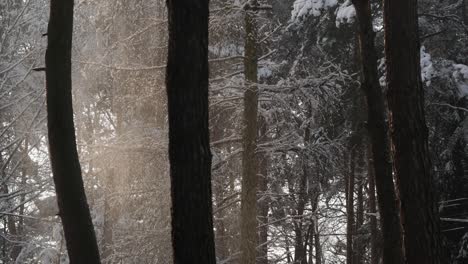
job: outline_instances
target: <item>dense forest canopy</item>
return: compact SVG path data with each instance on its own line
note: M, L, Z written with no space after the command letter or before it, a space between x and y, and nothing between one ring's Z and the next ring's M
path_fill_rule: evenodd
M0 264L21 263L126 263L313 264L468 263L468 0L167 0L62 0L0 0Z

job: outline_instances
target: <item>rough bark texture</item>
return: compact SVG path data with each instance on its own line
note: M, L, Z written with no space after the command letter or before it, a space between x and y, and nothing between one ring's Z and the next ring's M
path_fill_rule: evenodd
M372 158L374 163L375 177L375 181L378 197L378 202L381 218L381 225L384 243L383 248L383 264L396 264L404 263L402 240L402 231L398 212L397 199L393 182L389 135L388 134L389 129L386 119L386 111L383 94L379 82L377 68L377 58L375 49L370 2L369 0L353 0L356 10L359 29L359 39L362 70L362 88L365 92L368 111L368 127L371 140L372 150Z
M45 60L46 64L48 131L50 157L60 216L62 221L70 263L75 264L87 263L89 264L100 263L99 253L93 226L86 198L76 146L75 132L73 119L72 98L71 57L73 22L73 0L51 0L50 7L50 18L48 28L48 43Z
M401 204L401 215L404 232L405 249L407 262L411 264L422 263L429 264L442 262L440 254L440 232L437 202L431 169L428 146L428 131L426 125L424 111L424 97L420 71L420 51L418 29L417 0L384 0L385 46L387 72L388 99L391 115L392 137L395 150L394 157L396 173L398 179Z
M257 117L258 115L258 98L257 75L257 32L254 12L250 10L246 10L245 17L245 49L244 70L246 85L246 90L244 94L244 120L243 143L242 168L241 214L241 237L240 246L241 256L240 263L245 264L255 264L256 260L256 248L258 244L257 231L257 191L258 179L257 175L258 169L258 162L256 154L256 145L258 125Z
M191 263L203 263L212 264L216 263L215 254L212 212L211 170L211 154L209 142L208 111L208 0L168 0L169 42L166 81L168 100L169 130L169 151L172 205L172 235L173 257L174 263L180 264Z

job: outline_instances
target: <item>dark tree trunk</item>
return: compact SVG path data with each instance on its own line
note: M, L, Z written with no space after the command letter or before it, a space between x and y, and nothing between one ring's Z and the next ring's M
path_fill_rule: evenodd
M307 197L307 171L304 166L303 174L301 176L299 186L299 191L296 212L295 216L298 218L294 220L295 239L295 243L294 264L303 264L307 262L306 253L305 249L304 244L307 240L303 233L303 224L304 220L303 216Z
M384 98L379 82L377 67L377 57L375 49L370 0L353 0L356 10L359 29L359 38L362 69L362 88L365 93L366 97L368 112L368 127L370 135L372 148L372 159L374 163L375 181L378 197L378 202L381 218L381 225L384 243L383 248L383 264L399 264L404 263L402 240L402 232L398 212L397 199L393 182L388 125L386 119L386 110Z
M72 99L71 57L73 22L73 0L51 0L50 7L50 18L48 28L48 43L45 60L46 64L48 131L50 157L60 216L62 221L70 263L75 264L89 263L88 264L100 263L98 248L84 189L80 165L77 151L73 118Z
M288 233L286 232L284 232L285 236L285 243L286 257L287 263L292 263L292 255L289 248L290 248L289 241Z
M308 246L309 244L308 253L308 262L309 264L313 264L313 248L314 244L315 230L315 222L316 221L312 220L309 229L310 227L310 232Z
M370 215L370 258L370 264L379 264L379 258L378 247L377 243L378 239L377 216L376 217L377 212L375 190L375 183L374 166L372 158L372 150L370 144L367 151L368 167L368 182L369 186L368 193L368 208Z
M318 232L318 228L316 224L315 241L315 264L321 264L322 262L322 249L320 239L320 233Z
M396 173L398 180L401 203L401 215L404 232L404 238L407 263L441 263L440 246L440 229L437 202L431 169L428 146L428 131L426 125L424 111L424 95L421 78L417 4L417 0L384 0L385 47L387 71L388 99L391 114L392 137L395 150L394 157Z
M241 233L240 248L241 254L240 263L245 264L256 264L256 249L258 244L257 225L257 209L258 161L256 153L258 125L258 104L257 69L258 64L257 51L257 29L255 16L255 12L247 8L245 15L245 48L244 69L246 88L244 95L244 112L243 116L244 120L243 143L242 166L241 216L240 222L241 228Z
M360 230L364 223L364 213L363 180L362 174L361 172L362 166L360 166L360 173L356 176L357 184L357 201L356 216L355 233L360 239L353 241L354 245L354 251L355 255L353 263L356 264L362 264L364 255L365 246L362 238L363 234L361 234ZM364 159L363 155L360 155L359 160Z
M208 109L208 21L209 9L208 0L168 0L169 42L166 81L168 100L169 134L169 151L172 205L172 239L174 259L174 263L178 264L193 263L203 263L212 264L216 263L215 254L212 212L211 170L211 154L209 142Z
M321 264L322 262L322 249L320 239L319 227L318 218L317 207L318 209L319 194L315 193L313 198L311 198L312 210L314 214L314 229L313 233L314 235L313 240L314 238L315 257L315 264ZM310 264L312 264L312 261L310 261ZM312 239L311 241L311 246L312 244Z
M356 150L353 148L350 155L350 170L348 174L348 178L346 191L347 195L346 209L347 217L347 224L346 241L347 245L346 258L346 264L353 264L354 251L353 242L353 236L355 223L354 216L354 196L355 174L355 156Z

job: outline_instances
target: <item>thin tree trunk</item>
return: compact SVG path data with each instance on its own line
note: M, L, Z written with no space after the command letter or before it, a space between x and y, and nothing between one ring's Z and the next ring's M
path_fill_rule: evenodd
M306 186L307 180L307 171L304 166L303 174L302 174L299 185L299 192L296 213L297 218L294 222L295 234L295 245L294 264L303 264L307 261L305 248L304 247L304 242L306 242L303 233L303 220L304 222L303 215L304 211L307 197L307 190Z
M321 264L322 262L322 249L320 239L319 227L318 218L318 212L317 214L318 206L319 195L318 193L314 195L314 198L311 198L312 208L312 210L314 214L314 238L315 258L315 264ZM312 264L312 262L309 263Z
M361 86L365 93L366 97L368 113L368 127L371 140L372 150L372 158L374 162L375 180L378 197L378 204L381 217L380 223L382 228L384 244L383 247L383 264L399 264L404 263L404 258L402 242L402 233L400 221L398 213L397 199L393 181L388 124L386 120L386 110L384 98L380 84L377 69L377 57L374 40L375 34L373 30L372 21L371 8L369 0L354 0L359 28L359 39L362 70L362 82Z
M289 247L290 249L288 234L287 236L287 232L285 232L285 243L286 255L287 263L292 263L292 257Z
M116 190L115 181L115 173L113 168L111 168L106 176L107 180L105 182L106 186L104 192L104 222L103 226L102 253L102 263L113 263L111 258L114 238L113 239L114 224L116 221L116 205L112 206L111 199L112 194L114 194Z
M265 193L266 193L268 185L267 170L267 161L266 156L262 155L259 166L260 168L259 191L261 196L259 200L258 210L260 223L259 232L259 248L257 262L259 264L268 264L268 213L269 207L268 198Z
M355 174L355 153L356 151L354 147L351 151L350 158L350 170L348 174L348 179L346 191L347 193L347 201L346 205L347 221L347 229L346 238L347 242L346 263L349 264L353 264L354 249L353 244L354 222L354 196Z
M320 234L318 231L318 226L316 223L315 241L315 264L321 264L322 262L322 249L320 239Z
M375 173L372 157L372 146L369 144L367 152L368 166L368 181L369 185L368 196L368 203L370 215L370 253L371 255L370 264L379 264L379 257L377 241L378 241L377 216L376 217L377 211L376 205L375 188L375 184L374 177L375 179L374 171Z
M73 118L72 100L71 57L73 22L73 0L51 0L50 7L50 16L47 35L48 41L45 60L46 64L48 131L50 158L57 197L59 212L62 221L70 263L75 264L87 263L89 264L100 263L99 253L92 221L86 198L77 151Z
M256 264L256 249L258 244L257 223L257 191L258 179L257 175L258 169L258 162L256 152L256 147L258 123L258 98L257 75L258 70L257 45L257 33L255 13L247 7L245 11L245 49L244 70L246 86L246 90L244 94L244 120L243 143L242 166L241 216L241 235L240 246L241 256L240 263L245 264Z
M437 198L434 185L428 146L428 131L426 124L424 110L424 93L421 78L418 26L417 0L384 0L385 46L389 108L391 112L392 137L395 150L394 156L396 175L398 179L401 204L401 215L404 232L404 238L407 263L417 263L434 264L443 262L441 256L441 242Z
M169 43L166 78L166 86L168 98L169 136L169 152L172 206L172 234L173 260L175 264L196 263L212 264L216 263L215 254L212 212L211 170L211 154L209 142L208 109L208 23L209 7L208 0L168 0Z
M315 231L315 222L316 221L312 220L309 228L310 228L309 244L308 257L308 264L313 264L313 249L314 245Z
M364 213L363 180L361 169L357 179L357 200L356 217L355 234L361 238L363 236L360 231L360 228L362 228L364 221ZM363 264L363 259L365 247L363 243L363 239L359 239L357 242L353 240L355 255L354 260L354 264ZM360 160L364 158L362 155L359 158Z

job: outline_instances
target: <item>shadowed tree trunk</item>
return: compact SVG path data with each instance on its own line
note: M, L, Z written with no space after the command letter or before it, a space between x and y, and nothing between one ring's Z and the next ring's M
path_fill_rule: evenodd
M319 227L318 218L319 220L318 212L319 192L319 188L313 188L312 193L310 200L312 209L313 217L311 225L311 230L310 241L309 264L313 264L313 250L315 250L315 264L322 264L322 251L320 239Z
M353 264L354 249L353 244L353 236L355 223L354 216L354 196L355 174L355 160L356 146L354 146L351 151L350 158L350 170L348 174L348 178L346 190L347 202L346 201L347 224L346 240L347 245L346 258L346 264Z
M394 157L396 173L398 180L401 203L401 219L403 226L406 257L408 263L418 263L433 264L442 262L440 246L440 230L437 201L431 170L431 165L428 146L428 131L426 124L424 110L424 93L421 79L417 0L384 0L385 48L387 71L388 101L391 114L392 137L395 150Z
M215 255L212 210L211 171L211 155L209 141L208 110L208 0L168 0L169 44L166 78L168 101L169 133L169 151L172 205L172 239L174 259L174 263L180 264L191 263L201 263L212 264L216 263Z
M295 216L298 218L294 222L295 239L294 264L305 264L307 261L306 254L306 250L303 244L307 242L307 237L303 233L304 213L307 196L307 172L306 167L304 164L303 173L300 179L299 187L299 191L297 201L297 206Z
M245 264L256 264L256 249L258 244L257 225L257 212L258 158L256 154L258 123L258 98L257 75L258 70L257 45L257 29L255 16L255 12L247 6L245 12L245 48L244 69L246 89L244 96L244 110L243 117L244 121L242 167L242 180L241 203L241 233L240 248L241 254L240 263Z
M73 22L73 0L51 0L50 7L50 17L47 34L48 42L45 61L46 65L47 102L49 150L60 216L62 221L70 263L75 264L85 263L89 264L100 263L98 248L84 189L80 165L77 151L73 118L72 99L71 57Z
M371 259L370 260L370 264L379 264L379 257L377 241L378 239L377 218L376 213L377 213L375 191L375 184L374 177L375 179L374 171L375 173L372 157L372 150L370 144L367 149L368 169L368 182L369 186L368 195L368 208L370 215L370 255Z
M357 182L357 202L356 215L355 234L360 237L357 241L353 241L354 245L354 251L355 255L353 263L356 264L362 264L365 250L365 245L362 238L365 234L361 234L361 229L364 223L364 213L363 180L363 173L362 173L364 166L361 166L362 164L360 164L359 169L359 173L356 178ZM357 158L359 158L360 162L361 163L365 157L361 151L361 155ZM362 146L361 147L362 150Z
M362 82L361 86L366 96L368 115L368 128L370 136L372 148L372 157L375 176L375 181L378 197L378 202L381 218L380 222L383 234L384 245L383 246L383 264L399 264L404 262L402 242L402 233L398 211L397 200L393 180L389 138L388 131L388 125L386 119L386 110L384 98L380 84L377 69L377 57L375 49L374 37L375 35L372 24L371 6L369 0L352 0L356 9L359 31L359 36L360 52L362 68Z

